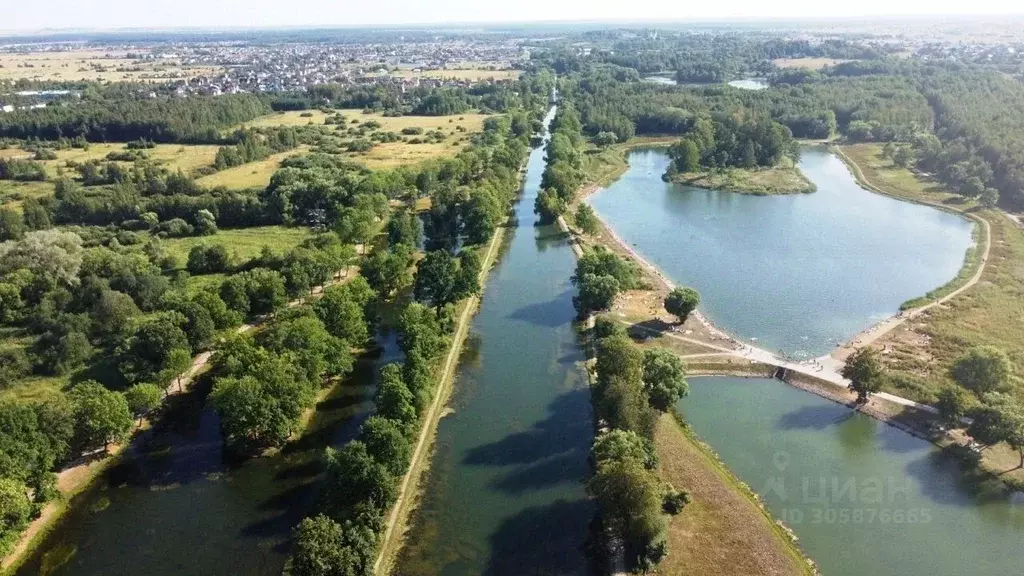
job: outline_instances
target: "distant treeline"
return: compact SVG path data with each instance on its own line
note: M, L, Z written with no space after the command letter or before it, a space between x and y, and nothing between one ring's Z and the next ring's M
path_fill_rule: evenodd
M223 141L221 131L225 128L248 121L272 111L266 98L247 94L212 97L100 98L30 110L17 110L0 116L0 137L27 139L53 140L83 136L91 142L144 140L163 143L219 143Z

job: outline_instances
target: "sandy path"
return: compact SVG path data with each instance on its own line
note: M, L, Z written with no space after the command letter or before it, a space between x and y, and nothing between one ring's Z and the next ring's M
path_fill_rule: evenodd
M473 296L462 311L441 374L438 387L433 400L425 416L408 468L401 481L395 502L392 506L381 542L380 549L373 566L373 573L378 574L391 546L398 524L404 520L409 511L405 509L408 505L410 495L416 492L409 489L415 487L423 471L421 464L429 454L430 441L433 437L438 421L443 414L442 409L447 402L448 392L462 347L461 343L468 331L469 320L479 304L483 290L478 294ZM503 226L493 237L483 260L479 280L482 286L494 262L496 252L504 235L509 230Z
M137 432L146 428L140 426L132 440L119 445L112 445L103 456L96 453L84 455L78 458L57 473L57 486L62 498L80 491L111 461L111 457L119 454L142 435ZM57 517L58 506L56 502L50 502L45 505L37 518L31 521L15 545L0 564L0 569L6 570L20 560L34 538ZM172 397L187 392L196 377L208 363L214 351L204 351L195 356L190 367L176 378L166 391L163 401L165 403ZM335 284L344 283L355 276L350 269L341 277L314 288L311 294L288 302L286 307L294 307L320 296L325 288ZM273 315L266 315L257 322L244 324L236 329L236 333L245 333L261 325L270 319Z

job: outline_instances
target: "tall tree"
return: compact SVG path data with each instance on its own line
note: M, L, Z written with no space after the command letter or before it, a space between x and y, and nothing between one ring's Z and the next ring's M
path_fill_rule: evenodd
M866 402L870 394L880 391L882 386L883 370L874 348L866 347L853 353L847 360L841 372L842 376L851 381L850 388L858 394L858 402Z

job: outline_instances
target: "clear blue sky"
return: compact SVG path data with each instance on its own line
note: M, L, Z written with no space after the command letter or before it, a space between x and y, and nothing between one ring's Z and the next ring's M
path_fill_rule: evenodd
M1024 13L1024 0L856 0L852 2L831 0L738 0L689 2L682 0L269 0L0 0L0 30L35 30L44 28L199 27L255 27L391 25L409 23L511 22L564 20L673 20L744 18L843 17L882 15L997 14Z

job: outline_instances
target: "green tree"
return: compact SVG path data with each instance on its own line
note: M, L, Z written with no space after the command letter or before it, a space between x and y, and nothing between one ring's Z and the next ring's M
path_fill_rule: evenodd
M673 163L672 165L676 172L683 173L697 172L700 168L701 153L697 145L694 141L688 138L684 138L671 147L669 153Z
M880 391L883 381L883 369L876 352L873 348L865 347L853 353L847 360L841 372L842 376L851 381L850 388L858 394L858 402L866 402L870 394Z
M614 144L618 141L615 132L603 131L597 134L594 138L594 142L600 147L605 148Z
M209 210L201 209L195 214L195 233L202 236L216 234L218 230L214 215Z
M0 478L0 554L6 555L18 540L22 532L27 526L33 510L32 503L28 496L28 491L26 486L16 480L8 478Z
M124 441L128 436L134 420L124 395L107 389L97 382L90 380L86 380L76 385L68 394L74 408L77 445L83 450L91 450L101 447L105 449L112 443Z
M370 336L364 312L364 306L354 298L346 287L340 286L331 286L324 291L322 297L313 304L313 310L331 335L345 340L356 345L360 345L368 340Z
M598 466L615 461L630 461L639 463L649 470L657 470L659 459L652 442L632 431L620 430L616 429L601 433L596 438L592 447L591 452L594 461Z
M572 299L577 311L581 316L593 311L610 309L621 288L619 281L612 275L597 275L588 273L584 275L577 284L579 294Z
M288 573L294 576L355 576L371 573L376 550L376 535L372 529L366 526L348 521L343 526L323 514L304 519L295 530L293 549Z
M376 411L379 416L403 423L403 428L408 438L415 434L417 418L414 395L404 381L402 365L391 363L386 365L381 369L375 401Z
M128 330L134 318L140 315L140 311L131 297L126 294L111 290L105 290L93 306L92 315L97 331L106 338L116 339L122 337Z
M992 209L998 204L1000 197L999 191L995 188L991 187L986 187L979 196L979 201L982 206L986 208Z
M364 423L361 429L361 439L366 446L368 454L388 469L392 476L399 477L404 473L408 466L411 455L411 447L403 431L402 423L379 416L373 416Z
M961 421L966 417L971 406L971 402L970 393L958 386L946 386L939 392L936 406L943 421L950 427L957 428L961 426Z
M24 235L26 231L26 227L21 214L7 207L0 207L0 242L14 240L20 240Z
M587 482L587 490L597 501L604 524L622 539L627 567L646 572L664 557L667 523L662 513L662 488L658 477L638 462L627 460L621 461L613 460L599 466L597 473Z
M405 245L401 244L392 248L398 248L391 251L376 251L370 254L362 263L360 272L374 291L380 294L382 298L386 298L409 283L410 277L408 269L409 265L410 253Z
M365 510L382 515L393 503L397 494L396 479L388 471L387 467L373 458L368 452L365 444L358 440L347 443L341 450L326 448L324 457L326 472L325 488L322 500L324 509L333 513L347 510L359 504Z
M131 412L135 417L140 419L157 407L160 403L164 392L157 385L149 383L140 383L132 386L124 392L125 399Z
M132 383L143 381L156 381L160 373L167 367L172 351L177 350L184 350L186 355L190 355L190 346L186 335L170 317L162 316L140 324L132 335L125 340L117 349L118 367L125 381Z
M643 381L651 406L661 412L666 412L672 408L680 398L687 395L689 390L685 376L686 372L685 364L677 355L665 349L656 348L644 351L644 372Z
M592 236L597 235L600 231L599 221L593 208L584 202L580 202L574 215L574 223L583 233Z
M210 395L213 405L220 415L226 443L234 449L244 452L255 451L267 447L283 445L294 429L296 419L301 411L300 403L293 400L296 394L284 395L273 386L252 376L246 376L239 378L218 378ZM298 391L292 386L293 393Z
M1003 350L990 346L978 346L973 348L954 362L951 372L953 379L963 386L979 394L1001 390L1007 385L1012 368L1009 358Z
M667 312L674 315L679 319L679 323L683 323L691 313L699 307L700 297L699 293L695 289L688 287L675 287L664 300L664 306Z
M430 303L439 311L445 304L457 302L458 298L457 284L459 279L460 262L446 250L436 250L428 253L419 263L415 277L414 292L417 300Z

